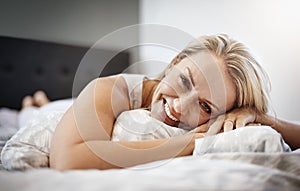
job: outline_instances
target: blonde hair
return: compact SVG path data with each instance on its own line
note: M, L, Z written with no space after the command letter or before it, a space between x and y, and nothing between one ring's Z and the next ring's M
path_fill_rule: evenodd
M247 47L243 44L237 41L230 38L226 35L222 34L220 35L203 36L196 40L192 42L173 59L168 68L172 67L179 62L184 58L193 54L196 54L200 51L208 51L216 56L222 60L225 64L228 72L231 77L232 78L236 88L236 96L234 108L241 107L250 107L254 109L260 113L267 113L269 106L269 100L270 82L268 77L266 73L262 67L251 54ZM161 80L164 76L164 71L159 78Z

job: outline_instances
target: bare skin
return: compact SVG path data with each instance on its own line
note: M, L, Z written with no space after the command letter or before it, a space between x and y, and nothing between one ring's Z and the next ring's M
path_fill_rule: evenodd
M224 130L225 132L230 131L234 129L243 127L253 123L270 126L282 135L282 136L285 141L291 148L293 150L300 148L300 141L299 137L300 133L300 124L294 123L281 119L275 117L267 114L259 114L254 111L250 108L238 108L234 110L218 117L214 123L210 125L203 125L198 131L206 131L208 130L208 134L212 135Z
M146 141L124 142L116 142L110 141L112 135L114 123L119 114L130 109L128 89L125 80L120 76L113 76L94 80L82 91L74 103L65 114L56 128L51 144L50 153L50 167L60 170L79 169L100 169L123 168L154 161L176 157L191 155L193 151L195 138L204 138L204 133L211 135L224 131L229 131L253 123L259 123L267 125L274 125L274 129L282 133L287 143L291 143L292 147L296 148L300 146L300 141L297 142L295 133L299 134L300 128L282 121L276 121L263 114L257 114L250 109L242 108L231 111L226 114L221 114L232 109L235 95L231 95L230 92L235 92L232 83L222 66L217 76L216 69L213 64L217 60L208 60L206 54L199 54L203 59L202 63L212 63L207 65L201 65L201 71L191 62L184 59L173 68L167 71L164 83L157 86L157 91L153 93L151 113L154 118L173 126L181 128L181 123L190 130L196 128L186 135ZM143 99L151 96L149 91L143 91ZM210 115L216 118L210 121ZM193 114L192 118L188 118L189 114ZM287 124L289 128L281 128ZM222 97L223 91L228 92ZM144 99L142 105L146 105ZM170 111L166 112L166 106Z
M74 103L65 114L56 128L52 141L50 151L50 167L61 170L74 169L84 169L91 168L104 169L128 167L149 162L176 157L191 155L194 148L194 139L201 138L205 135L197 130L185 135L168 138L145 141L125 142L116 142L110 141L112 135L114 123L119 114L130 109L129 95L127 84L122 76L112 76L94 80L82 91ZM169 125L190 130L206 123L210 118L210 116L216 116L229 110L233 107L235 95L235 87L224 66L224 63L208 52L202 52L196 55L200 62L195 64L191 59L185 58L172 67L167 70L163 79L159 84L153 94L151 105L151 116ZM150 95L150 91L143 91L143 103Z
M111 136L115 119L121 112L129 109L129 100L126 85L124 79L119 77L109 77L95 80L86 87L79 96L74 104L66 113L56 129L52 142L50 156L50 167L61 170L76 169L91 169L89 168L106 169L127 167L152 161L160 160L175 157L190 155L194 148L194 139L205 136L200 133L196 133L164 139L160 139L148 141L128 142L113 142L109 140ZM76 112L79 110L85 110L85 112ZM119 106L112 110L114 105ZM103 99L108 100L103 103ZM111 95L113 99L109 99Z
M193 143L195 139L204 137L205 135L214 134L225 131L226 132L255 123L272 126L277 131L282 134L285 141L290 145L292 149L296 149L300 147L300 143L298 136L300 133L300 125L275 118L266 114L257 114L252 110L248 108L239 108L218 117L214 120L200 126L184 136L174 137L170 139L161 139L153 141L135 142L120 142L112 144L109 140L103 137L105 141L97 140L98 141L92 140L85 142L81 139L81 135L79 135L79 131L75 132L77 139L73 141L80 141L76 143L76 149L71 149L74 151L67 154L67 159L65 154L59 157L51 158L51 163L52 167L62 170L77 168L97 168L102 169L119 168L131 166L142 163L174 157L184 156L192 154L194 147ZM33 106L40 107L49 103L50 102L46 94L42 91L38 91L32 96L25 96L22 102L22 108ZM97 147L103 147L110 148L114 156L105 155L105 154L93 151L92 150ZM115 153L119 153L124 160L122 162L111 159L111 163L101 158L101 156L105 158L118 158ZM82 152L82 159L74 163L74 161L69 161L72 157L77 155L77 152ZM74 118L74 112L68 111L70 116ZM57 160L64 161L57 164L58 163L53 164ZM106 130L106 132L111 134L111 130ZM177 147L183 148L179 151ZM73 145L72 141L69 143ZM164 152L167 150L171 152ZM160 153L166 153L163 155ZM84 166L81 164L87 164ZM64 147L69 148L69 146ZM93 164L98 164L97 166Z

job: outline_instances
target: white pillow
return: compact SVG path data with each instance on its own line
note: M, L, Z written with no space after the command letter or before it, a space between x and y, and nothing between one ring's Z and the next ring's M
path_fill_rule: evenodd
M280 134L269 126L247 126L249 127L244 127L231 131L225 133L221 133L213 136L208 136L204 138L195 140L195 146L194 150L193 155L196 156L202 155L208 153L233 152L285 152L291 151L290 147L284 142Z
M51 141L55 128L65 112L59 111L43 111L38 113L8 141L2 151L1 156L3 167L8 170L22 170L34 168L49 167L49 155ZM260 127L245 127L232 131L201 139L196 139L195 144L194 155L200 155L204 153L221 152L275 152L290 151L290 149L283 141L280 135L276 131L269 127L258 126ZM116 141L123 140L132 141L149 139L162 138L180 135L186 133L187 131L173 127L169 127L162 123L150 117L146 110L132 110L127 112L123 112L118 118L115 127L112 140Z
M114 128L111 141L137 141L150 140L166 138L182 135L188 133L188 131L183 129L170 126L150 116L150 112L146 110L142 109L129 110L131 111L122 112L117 119L114 125Z

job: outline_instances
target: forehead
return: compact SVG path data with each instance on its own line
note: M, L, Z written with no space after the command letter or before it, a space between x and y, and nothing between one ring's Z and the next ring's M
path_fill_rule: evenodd
M201 51L200 53L194 54L190 56L185 57L179 64L180 65L188 66L196 70L194 71L196 72L208 73L211 74L216 72L214 71L224 70L224 67L220 60L215 56L207 51ZM207 75L207 79L208 78L212 75Z
M203 51L193 55L185 58L177 64L180 69L189 68L193 77L195 83L195 87L197 91L198 90L201 97L211 100L214 103L223 111L227 108L233 105L235 98L235 87L233 81L227 71L225 65L222 60L213 55L205 51Z
M186 57L177 64L179 68L183 69L184 68L188 67L195 76L195 80L196 80L200 83L204 81L208 81L206 82L211 83L217 81L221 82L225 75L225 69L226 69L224 65L221 61L221 59L219 59L215 56L211 54L207 51L202 51L198 53L187 57Z

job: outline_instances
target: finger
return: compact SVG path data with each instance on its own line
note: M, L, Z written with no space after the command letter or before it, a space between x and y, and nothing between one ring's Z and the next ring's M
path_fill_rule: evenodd
M247 123L247 120L243 119L239 118L241 119L237 119L236 122L236 128L238 128L245 127Z
M224 126L223 124L224 130L224 132L227 132L233 130L234 126L234 121L229 119L228 119L224 121Z
M225 116L223 115L221 116L219 116L214 123L210 125L208 130L206 134L207 136L208 134L208 136L217 134L221 129L223 125L224 119Z
M247 115L245 116L241 116L237 118L236 123L236 128L244 127L249 123L255 122L253 121L255 120L252 115Z
M205 137L205 134L203 133L196 133L195 137L196 139Z
M249 123L245 126L261 126L261 124L259 123Z

